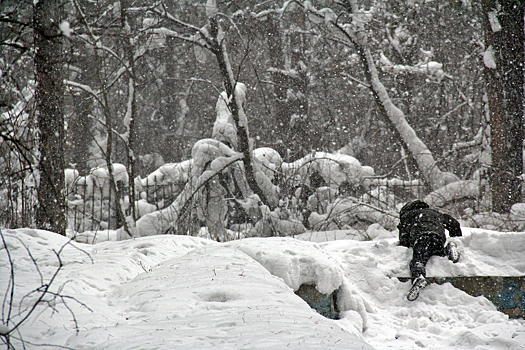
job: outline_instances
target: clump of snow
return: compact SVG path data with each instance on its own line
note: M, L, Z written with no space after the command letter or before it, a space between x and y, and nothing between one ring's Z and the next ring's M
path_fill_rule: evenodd
M193 161L192 159L176 163L167 163L162 165L153 172L143 179L140 176L135 179L135 185L140 189L147 186L164 184L173 183L184 183L188 181Z
M355 185L364 182L364 176L369 176L370 171L369 167L363 169L359 161L355 158L351 156L339 153L334 154L323 152L314 152L294 162L290 163L282 162L282 170L286 177L304 179L309 174L314 171L321 175L324 180L327 184L340 186L345 181Z
M284 279L282 280L296 292L302 284L315 284L317 290L321 293L326 294L330 294L334 291L342 284L343 278L343 269L336 260L319 248L317 244L283 237L270 239L260 238L251 238L238 241L227 242L227 246L243 251L261 264L274 275Z
M226 91L223 91L218 98L216 106L216 120L213 127L212 136L213 138L225 143L229 144L232 148L237 149L238 144L237 135L237 130L229 106L232 97L227 95ZM235 88L235 94L240 108L243 106L246 100L246 93L247 89L245 84L238 82Z
M491 44L484 53L483 56L484 65L489 68L492 69L496 69L497 66L494 54L494 50Z
M75 31L70 27L70 23L67 21L62 21L59 26L61 34L69 38L72 34Z
M279 153L273 149L268 147L260 147L262 148L257 148L253 150L254 159L261 164L265 173L271 180L274 175L275 170L281 167L283 161Z

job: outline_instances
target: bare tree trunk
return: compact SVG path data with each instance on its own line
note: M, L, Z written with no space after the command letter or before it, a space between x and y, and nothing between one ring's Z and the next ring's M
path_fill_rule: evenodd
M35 60L37 82L36 95L38 118L40 159L39 164L40 180L38 188L38 207L36 215L36 223L38 228L49 230L64 235L66 234L66 210L64 188L64 147L65 139L63 105L64 90L63 77L62 38L58 26L63 19L62 1L55 0L37 1L34 10L35 42L36 47Z
M272 71L271 76L273 84L272 112L277 123L280 126L275 135L277 143L275 148L280 154L285 155L288 147L291 147L288 143L289 138L288 134L290 115L286 103L286 80L283 74L276 71ZM279 22L273 15L269 15L266 21L267 43L271 67L280 70L284 70L284 62L281 36Z
M239 148L244 156L243 161L246 179L250 188L259 198L264 204L269 206L273 211L274 205L268 201L267 197L258 184L255 178L252 157L252 151L250 146L247 119L242 106L235 91L236 83L225 47L223 41L218 40L219 25L216 16L209 16L210 29L210 33L212 40L211 45L211 49L216 58L223 77L226 92L230 101L228 105L237 130L239 144Z
M497 212L508 212L513 204L521 201L521 180L517 177L523 173L523 140L524 136L523 115L525 49L524 44L525 40L524 27L525 5L522 1L514 0L484 0L482 4L483 8L483 23L485 38L485 77L487 81L487 88L491 130L492 172L490 180L491 186L493 210Z
M129 5L129 1L121 0L121 16L124 35L123 44L128 73L128 103L124 119L124 123L127 128L127 169L129 176L129 195L131 206L131 216L135 222L138 218L135 205L135 187L134 180L136 172L135 169L135 148L136 132L135 128L136 110L136 89L135 64L134 51L133 44L132 21L129 17L128 9Z
M106 147L106 151L102 150L105 156L105 160L108 171L110 183L110 192L116 196L120 196L121 192L117 187L114 175L114 171L112 163L113 141L113 135L114 131L112 113L110 109L109 98L107 89L103 88L100 101L99 100L105 119L105 125L107 136ZM116 198L116 208L119 216L122 220L123 227L128 236L132 236L119 198ZM100 70L98 71L96 77L99 86L105 87L104 80L101 76ZM95 56L96 62L100 62L100 58L98 55L98 50L95 50Z
M308 91L309 81L304 63L305 38L303 33L290 33L284 39L281 35L280 20L273 15L269 15L266 21L267 41L271 67L271 74L273 86L273 113L279 129L275 131L278 144L274 147L278 152L286 157L290 149L294 150L297 156L301 156L310 151L312 143L307 129L309 124L304 122L308 118ZM305 28L304 11L295 11L292 16L294 27ZM289 89L295 93L295 98L291 98L287 93ZM289 43L289 45L283 45L283 40Z

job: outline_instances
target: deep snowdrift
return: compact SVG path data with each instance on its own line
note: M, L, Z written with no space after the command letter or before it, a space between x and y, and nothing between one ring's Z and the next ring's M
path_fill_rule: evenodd
M327 233L311 233L309 238L319 243L287 238L258 238L222 243L186 236L153 236L118 242L103 242L92 245L77 243L67 245L60 255L63 266L50 290L76 298L53 299L50 294L19 330L28 348L42 348L32 344L50 344L77 349L394 349L525 349L525 321L510 320L483 297L472 297L448 284L432 284L423 291L416 302L408 302L404 297L410 285L398 281L394 276L407 276L411 250L397 245L393 232L369 232L376 240L364 242L345 240L322 242ZM463 253L460 262L455 264L444 258L432 257L427 270L429 276L490 275L508 276L525 275L525 233L503 233L464 228L464 237L456 240ZM67 242L66 238L46 231L21 229L3 231L14 264L16 288L11 315L16 319L35 303L37 293L22 297L41 285L49 279L60 263L52 250L57 251ZM320 291L327 293L337 290L342 320L329 320L319 315L293 292L303 283L314 283ZM0 290L3 294L8 288L10 266L6 249L0 248ZM3 307L3 321L7 316L7 308Z

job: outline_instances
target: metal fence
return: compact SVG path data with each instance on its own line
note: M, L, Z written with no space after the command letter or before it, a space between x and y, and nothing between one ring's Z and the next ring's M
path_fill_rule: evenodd
M118 202L122 203L126 216L131 214L131 207L129 203L128 187L118 186L122 189L116 192L110 190L109 186L101 189L95 186L75 185L67 195L67 228L79 232L119 228L123 221L117 206ZM356 197L364 203L383 209L395 209L397 205L412 199L422 199L426 193L424 186L418 180L393 182L385 179L371 179L366 190L362 189L359 193L345 194L339 188L330 200L346 196ZM37 195L36 188L24 185L22 181L16 182L5 182L0 188L0 225L8 228L35 227L35 216L37 201ZM184 183L160 183L154 182L146 184L136 196L135 208L138 216L167 207L173 202L184 187Z
M121 203L124 212L124 216L132 215L132 208L130 203L129 188L120 186L121 190L117 189L116 193L109 188L101 190L94 186L90 188L86 185L76 186L74 191L68 195L67 204L67 215L68 229L73 230L77 232L94 231L102 229L115 229L121 227L124 219L121 215L116 203ZM136 197L144 196L135 201L136 215L141 216L150 212L162 209L170 205L183 188L183 184L165 183L160 183L154 182L145 186L140 193L136 193Z
M127 187L122 187L121 191L114 192L107 188L100 189L96 186L78 185L73 187L66 197L66 206L67 228L79 232L106 229L116 229L122 225L123 220L117 207L118 202L122 203L126 216L131 214L131 207L129 203L129 192ZM6 180L0 188L0 227L12 228L29 227L35 227L35 221L37 206L37 188L30 186L26 186L23 181L11 182ZM162 209L172 203L182 188L181 184L152 183L143 188L143 197L136 202L137 213L142 215L146 212Z

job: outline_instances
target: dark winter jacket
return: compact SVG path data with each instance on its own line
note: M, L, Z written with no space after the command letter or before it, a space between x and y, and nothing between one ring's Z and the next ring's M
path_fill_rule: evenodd
M412 247L416 239L423 234L432 234L437 235L444 245L446 240L445 229L448 229L450 237L455 237L462 236L462 234L459 222L451 216L429 208L428 204L421 201L414 201L404 206L400 212L400 222L398 226L400 245L408 247Z

